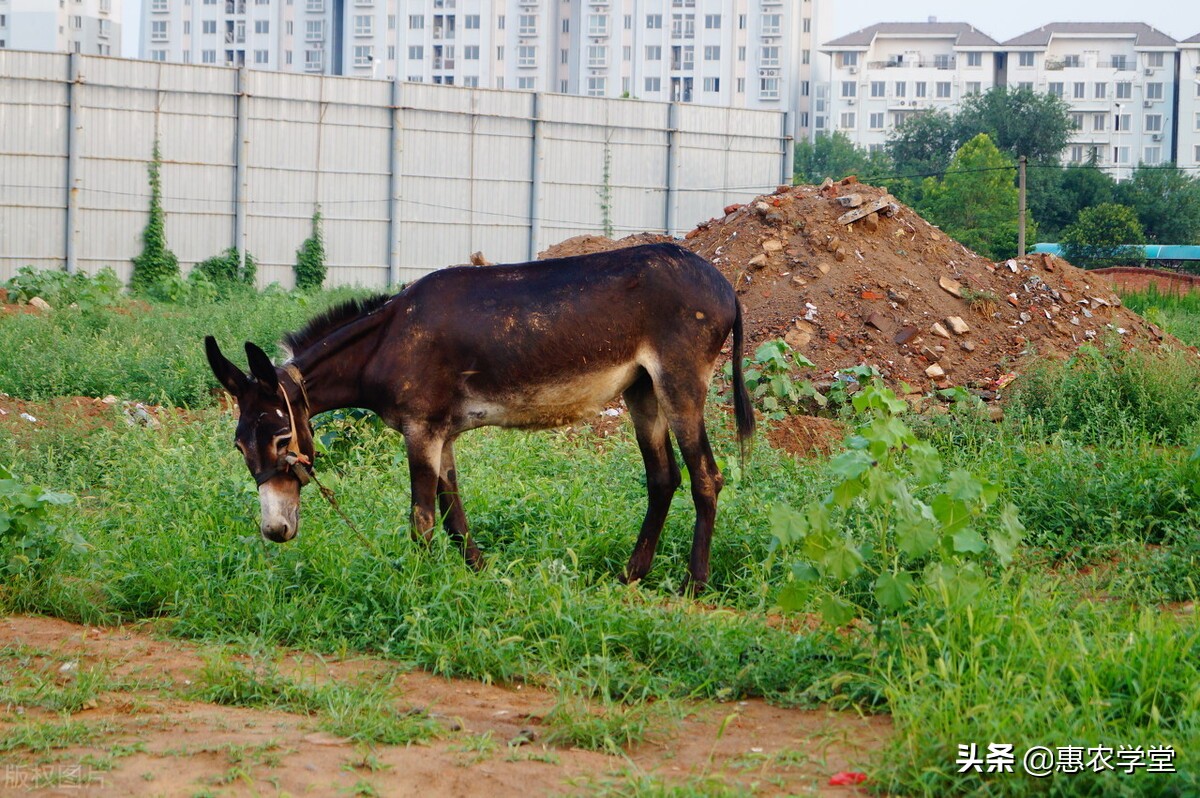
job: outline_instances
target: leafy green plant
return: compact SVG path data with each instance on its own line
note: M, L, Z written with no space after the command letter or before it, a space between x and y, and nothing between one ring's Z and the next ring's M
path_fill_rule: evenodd
M0 562L0 573L8 577L37 577L44 566L58 554L65 544L80 549L85 548L85 542L75 533L63 534L51 523L50 508L71 503L74 498L68 494L53 492L18 480L9 469L0 464Z
M960 468L944 474L940 456L930 444L919 441L901 417L908 406L889 389L872 382L852 398L854 409L868 418L847 441L848 451L834 458L829 467L835 481L830 493L799 511L778 503L771 512L771 528L778 545L799 555L792 567L792 578L780 591L777 602L786 610L801 610L816 599L825 622L841 626L858 616L878 620L884 615L901 611L914 600L922 584L946 592L965 604L984 586L984 567L994 561L1008 566L1025 531L1012 504L1005 502L996 513L989 513L999 497L999 487ZM986 538L980 528L991 528Z
M56 269L37 269L31 266L25 266L20 269L16 275L3 284L11 299L21 302L27 302L35 297L40 297L53 307L58 308L74 305L81 309L87 310L116 303L120 298L122 284L111 267L104 267L93 275L82 272L72 274Z
M775 339L760 344L752 359L744 358L744 377L747 389L752 397L769 417L778 420L790 415L805 412L807 399L816 407L824 407L827 399L815 389L811 382L793 379L793 373L800 368L816 368L814 364L803 355L794 351L791 346L781 339ZM726 363L724 373L727 380L732 380L732 364Z
M253 288L256 279L257 265L251 252L245 252L244 266L239 261L238 249L231 247L220 254L207 259L196 265L192 273L198 272L210 281L220 295L227 295L233 291L243 288Z
M297 288L304 291L313 291L321 288L326 277L325 251L322 229L322 217L319 208L313 213L311 233L298 250L295 271Z
M151 161L148 166L151 195L148 221L143 233L143 251L133 259L133 269L130 281L131 291L136 294L145 294L158 282L172 278L178 278L180 272L177 256L168 248L165 232L165 214L162 205L161 167L162 163L160 147L156 140L153 148Z

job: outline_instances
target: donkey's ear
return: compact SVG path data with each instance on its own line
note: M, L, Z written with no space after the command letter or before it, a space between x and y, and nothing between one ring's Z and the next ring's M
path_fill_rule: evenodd
M264 388L273 393L279 389L278 376L274 365L262 349L247 340L245 347L251 374Z
M214 375L226 390L235 397L240 395L248 385L249 381L245 374L222 354L214 337L210 335L205 337L205 346L207 358Z

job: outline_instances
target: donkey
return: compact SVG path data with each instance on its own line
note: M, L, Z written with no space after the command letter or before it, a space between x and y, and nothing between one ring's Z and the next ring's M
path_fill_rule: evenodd
M622 395L630 414L645 467L649 506L622 581L638 581L649 571L673 494L682 481L669 436L673 432L689 473L696 517L685 588L701 590L708 580L710 545L722 478L715 462L702 413L720 350L732 330L733 396L738 442L744 455L756 424L742 376L743 323L741 306L729 282L706 260L674 244L653 244L603 253L512 265L446 268L429 274L395 294L336 306L283 338L284 363L278 367L252 342L245 343L249 375L227 360L212 335L205 338L208 361L217 380L237 401L240 413L234 440L259 488L262 535L283 543L298 534L300 488L307 482L314 453L311 416L325 411L353 407L369 409L405 437L411 484L411 535L429 542L438 516L472 568L482 568L483 557L471 537L460 496L453 443L466 430L489 425L527 429L553 428L597 415L606 403Z

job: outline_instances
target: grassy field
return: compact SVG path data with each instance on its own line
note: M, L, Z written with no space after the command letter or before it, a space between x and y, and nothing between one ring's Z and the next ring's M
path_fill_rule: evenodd
M318 496L305 494L301 535L286 547L263 543L256 532L256 490L232 444L233 417L218 405L199 339L274 341L337 296L250 295L204 306L103 304L41 315L0 315L0 391L29 400L109 395L167 405L157 428L121 423L118 407L106 424L0 425L0 464L16 474L0 483L0 604L7 613L37 612L95 625L168 618L172 635L246 647L288 646L325 654L373 653L403 665L487 682L544 684L562 696L561 740L597 747L635 743L651 709L682 699L730 700L758 696L780 705L890 714L896 733L868 770L870 790L908 794L1186 795L1200 792L1200 637L1193 608L1200 557L1200 472L1191 456L1200 440L1199 368L1193 355L1136 355L1103 346L1021 376L1002 424L990 423L965 398L937 416L897 415L863 436L910 427L944 467L933 476L899 458L893 475L912 487L883 489L875 470L859 474L862 495L821 504L845 488L850 458L797 460L759 440L747 469L737 470L727 415L710 407L719 457L728 467L714 541L711 590L695 601L678 598L693 517L686 487L677 494L651 577L633 588L617 582L644 510L644 476L630 428L601 439L587 429L531 434L485 429L462 438L457 456L468 515L490 565L482 574L470 572L441 534L428 551L410 543L405 526L408 498L402 439L369 417L332 413L318 423L329 449L317 466L371 546L356 537ZM779 506L833 513L845 558L777 543ZM237 704L256 689L298 706L365 700L327 692L294 694L218 662L210 674L207 700ZM943 543L915 554L904 537L904 514L926 504L938 513L995 494L995 504L973 521L945 522ZM1021 756L1034 745L1064 752L1113 749L1108 763L1038 778L1023 773ZM1130 307L1158 308L1158 324L1196 344L1200 306L1129 296ZM899 589L904 604L889 611L859 606L856 620L837 629L813 623L829 606L873 588L883 608ZM975 542L997 539L996 507L1007 500L1027 532L1012 562ZM958 771L969 746L1012 745L1015 772ZM1174 773L1146 772L1147 751L1172 746ZM568 711L580 700L610 709L598 733L591 714ZM853 558L901 579L866 583ZM9 727L0 751L30 746ZM689 793L720 794L726 786L688 785ZM71 503L23 485L72 495ZM816 578L819 594L795 589ZM902 553L882 558L899 539Z

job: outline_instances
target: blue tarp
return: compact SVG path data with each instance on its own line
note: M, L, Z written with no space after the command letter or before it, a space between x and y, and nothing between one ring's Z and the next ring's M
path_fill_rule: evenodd
M1178 261L1200 261L1200 246L1190 245L1146 245L1144 248L1146 260L1151 261L1161 260ZM1046 253L1061 256L1061 249L1058 244L1048 243L1038 243L1029 251L1033 253Z

